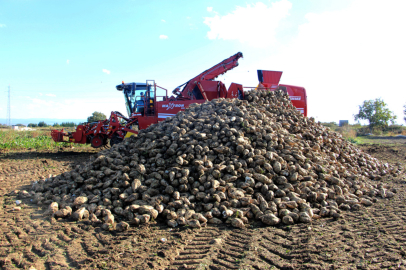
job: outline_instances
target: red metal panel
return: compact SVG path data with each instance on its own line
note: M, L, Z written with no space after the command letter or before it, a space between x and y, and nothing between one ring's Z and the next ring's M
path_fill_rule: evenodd
M233 83L232 83L229 88L228 90L227 97L228 98L238 98L238 90L242 91L242 95L243 93L243 86L241 84Z
M218 88L218 82L216 81L200 81L201 85L205 92L208 100L211 101L209 100L215 99L219 97Z
M286 89L293 105L305 116L307 116L307 99L306 92L305 88L296 86L282 84L278 86L285 87L286 87Z
M204 100L191 100L175 101L171 101L167 100L169 101L165 101L157 102L158 121L162 121L168 117L174 116L177 112L185 110L191 104L199 103L203 103L206 101ZM139 119L143 118L144 117L140 117Z
M82 144L86 143L86 136L84 136L84 126L82 125L78 125L76 131L72 133L73 139L74 142L77 143L82 143Z
M219 97L222 98L226 98L227 96L227 90L225 86L222 82L218 82L218 87Z
M282 75L282 72L280 71L272 71L260 70L258 71L262 73L262 82L260 77L259 80L262 84L277 85L279 84L280 79ZM258 75L260 75L259 73Z
M138 118L139 128L140 130L145 129L151 125L157 123L158 123L158 119L159 118L151 116L153 117L140 117Z
M52 138L55 142L64 142L63 137L65 134L62 128L62 131L55 130L51 130L51 134Z

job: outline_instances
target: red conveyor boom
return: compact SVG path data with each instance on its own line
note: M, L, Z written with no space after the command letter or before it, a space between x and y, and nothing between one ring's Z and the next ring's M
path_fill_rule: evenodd
M188 93L190 93L199 82L204 81L211 81L228 71L238 66L238 60L243 57L243 53L239 52L238 53L226 59L212 67L213 68L208 69L195 77L188 81L183 89L180 93L180 96L184 98L188 98Z

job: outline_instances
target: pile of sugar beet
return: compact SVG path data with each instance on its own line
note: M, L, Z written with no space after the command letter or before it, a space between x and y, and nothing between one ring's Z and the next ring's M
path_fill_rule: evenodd
M288 95L281 91L252 91L245 94L244 100L232 99L219 99L201 104L195 104L173 116L140 132L138 136L129 138L109 149L101 151L87 163L77 166L74 170L46 179L41 179L33 184L31 194L34 202L49 206L49 214L56 218L69 218L75 220L84 220L107 230L125 230L131 225L147 223L153 220L166 222L169 227L183 226L200 227L209 224L230 223L233 227L243 228L252 221L256 220L268 225L304 223L323 217L339 218L342 210L357 210L376 202L376 197L389 198L397 191L378 181L384 176L396 176L402 171L402 167L385 164L358 149L339 134L304 116L292 106Z

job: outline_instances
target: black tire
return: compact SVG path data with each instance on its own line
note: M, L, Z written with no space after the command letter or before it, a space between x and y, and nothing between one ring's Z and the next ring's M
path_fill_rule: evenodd
M121 138L115 133L111 139L110 140L110 146L113 147L113 145L120 143L124 140Z

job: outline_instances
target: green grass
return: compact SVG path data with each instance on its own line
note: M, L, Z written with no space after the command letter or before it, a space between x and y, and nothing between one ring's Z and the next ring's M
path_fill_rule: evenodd
M356 137L350 137L346 138L348 141L354 144L372 144L375 142L371 139L368 139L368 137L360 136Z
M359 136L355 138L353 143L358 144L372 144L377 143L374 140L369 138L365 136Z
M61 147L66 147L72 145L69 143L57 143L53 141L51 137L51 133L49 129L43 130L40 129L32 131L24 131L4 130L0 130L0 150L18 150L25 149L48 150L55 149ZM75 147L88 147L87 145L75 144Z

